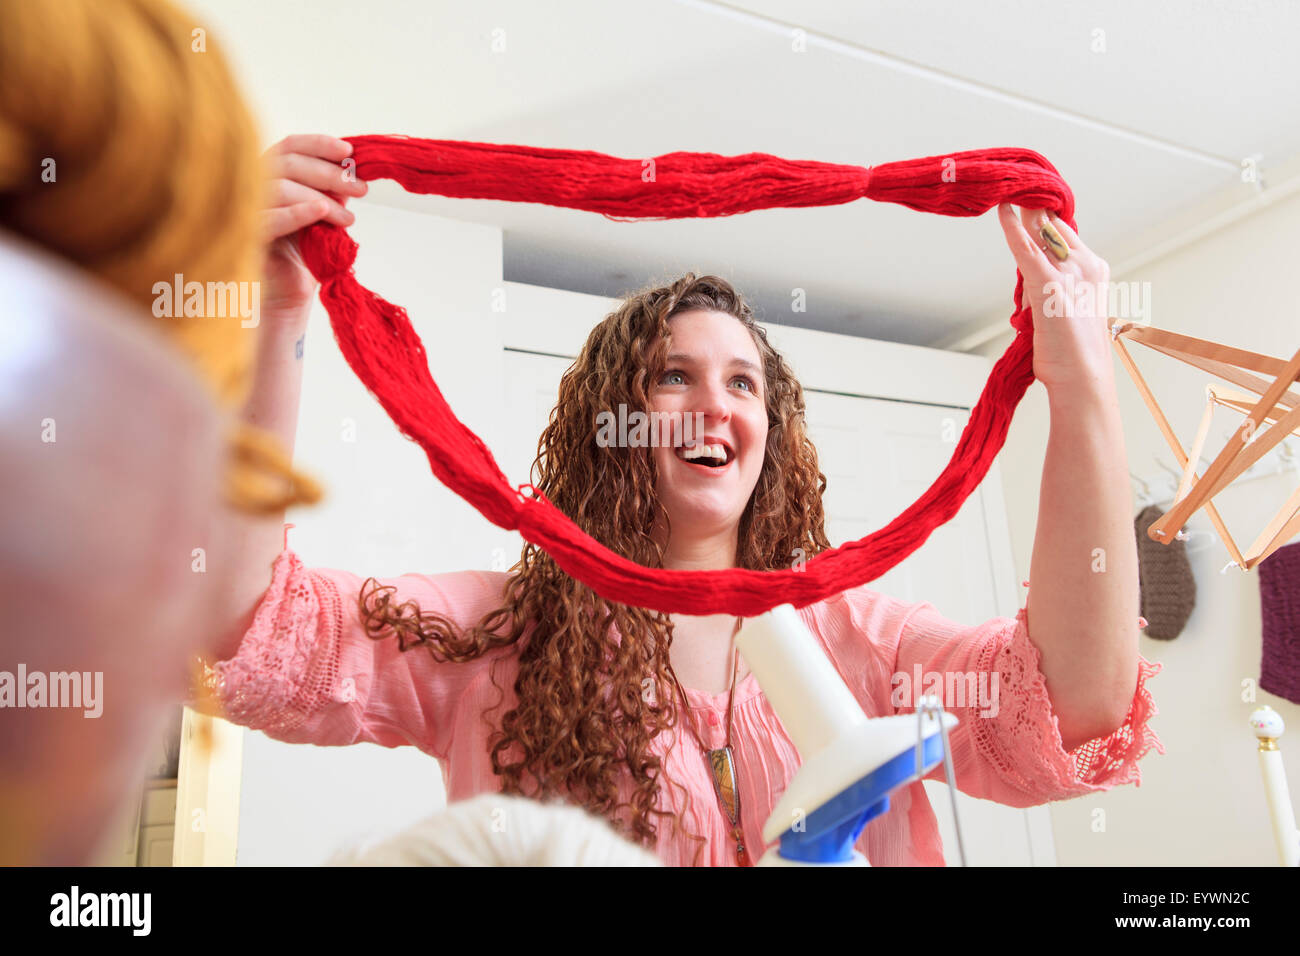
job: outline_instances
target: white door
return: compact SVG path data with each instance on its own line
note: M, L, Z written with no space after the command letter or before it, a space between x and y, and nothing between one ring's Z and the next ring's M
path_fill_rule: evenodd
M922 494L949 461L970 412L960 407L885 400L808 389L805 381L808 424L828 485L825 497L828 535L833 545L860 538L886 525ZM948 619L973 625L998 615L997 595L1012 566L1000 500L986 502L986 495L996 496L997 481L985 481L951 521L935 530L923 546L869 586L910 603L929 601ZM570 357L507 348L504 356L513 433L500 463L513 484L527 480L538 439L556 400L560 377L573 361ZM968 863L972 865L1032 865L1036 860L1050 862L1050 846L1034 848L1030 832L1049 842L1046 808L1017 809L956 793ZM937 816L948 865L960 864L947 784L924 782Z

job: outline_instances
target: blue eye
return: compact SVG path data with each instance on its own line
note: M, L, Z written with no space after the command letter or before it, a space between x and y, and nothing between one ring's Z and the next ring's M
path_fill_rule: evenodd
M683 371L676 369L671 369L664 372L659 384L670 385L685 384ZM751 393L757 393L757 387L754 381L751 377L744 375L739 375L732 379L732 383L739 382L743 382Z

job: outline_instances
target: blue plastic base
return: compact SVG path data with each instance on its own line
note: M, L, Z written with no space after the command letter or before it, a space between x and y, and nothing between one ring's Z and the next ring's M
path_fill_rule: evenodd
M784 832L780 837L779 854L786 859L807 863L846 863L852 858L853 847L866 824L889 809L889 794L916 775L917 746L913 746L876 769L811 813L798 825ZM928 772L942 761L942 738L936 732L924 741L922 753L924 772Z

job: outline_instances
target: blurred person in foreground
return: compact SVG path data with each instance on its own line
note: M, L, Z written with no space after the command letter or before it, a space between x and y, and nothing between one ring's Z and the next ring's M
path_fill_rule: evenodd
M256 129L215 43L191 16L163 0L61 0L57 3L0 3L0 277L5 314L0 326L0 842L0 863L77 864L92 859L106 827L140 783L161 721L186 696L194 655L226 627L222 539L229 509L254 512L314 498L315 488L292 473L268 436L232 424L254 352L259 286L264 168ZM171 302L160 290L177 285L218 292Z

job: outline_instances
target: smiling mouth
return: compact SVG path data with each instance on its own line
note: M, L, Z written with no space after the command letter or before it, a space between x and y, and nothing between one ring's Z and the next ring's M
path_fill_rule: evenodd
M706 467L720 469L730 464L735 459L735 452L728 443L717 441L712 442L705 441L693 443L689 446L680 446L674 450L676 457L686 463Z

